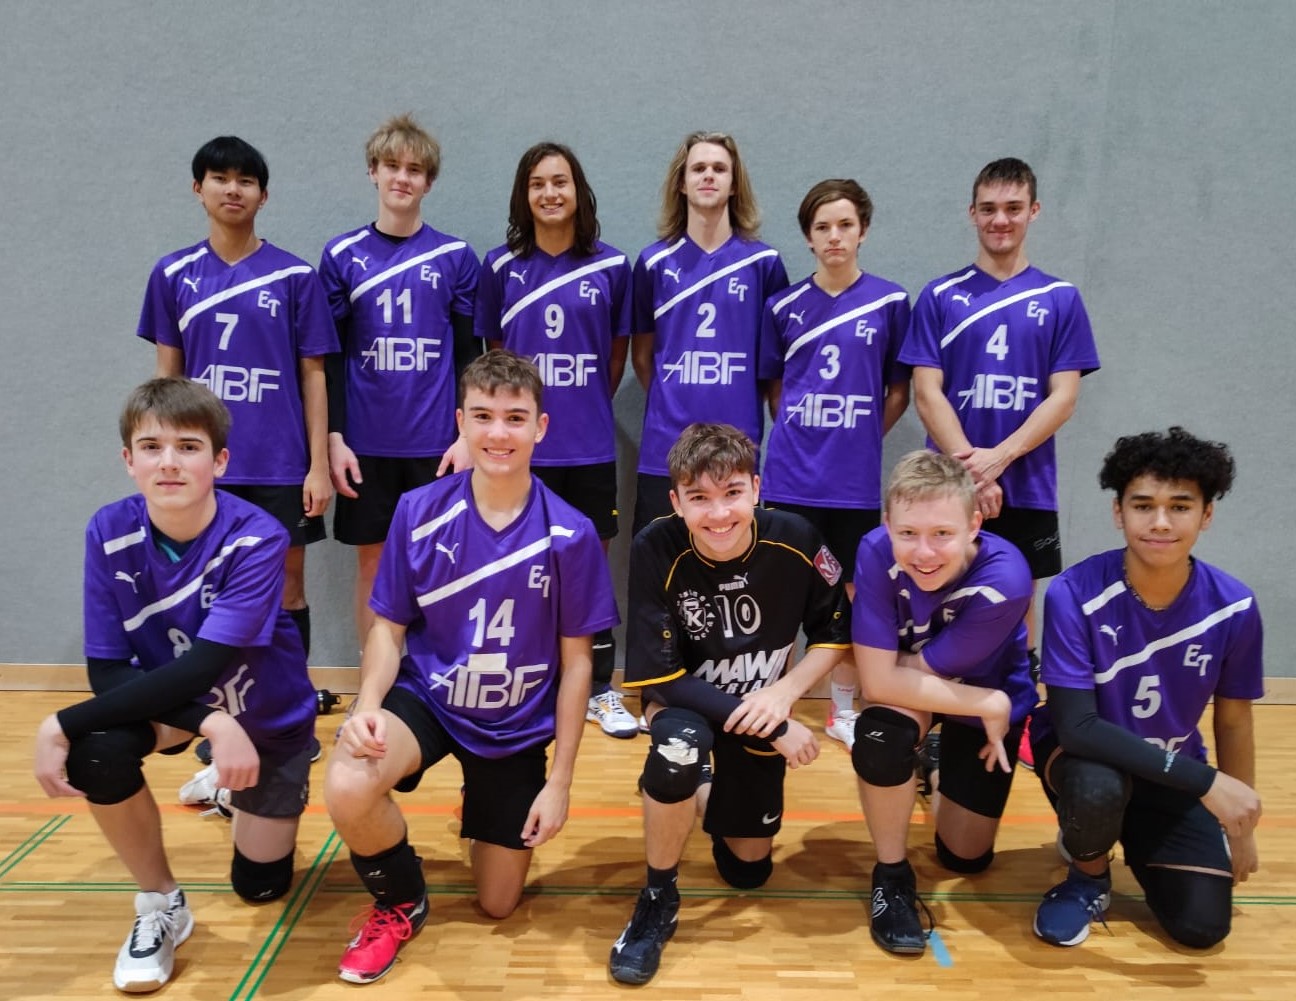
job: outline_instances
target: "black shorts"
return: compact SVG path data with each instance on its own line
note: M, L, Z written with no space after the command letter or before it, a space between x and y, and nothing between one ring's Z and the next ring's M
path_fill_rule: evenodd
M670 500L671 482L670 477L638 473L636 481L636 500L633 521L633 534L637 535L647 524L661 517L673 516L675 512Z
M998 819L1002 817L1011 788L1024 724L1020 723L1011 727L1003 740L1010 767L1008 773L997 767L987 773L983 760L977 754L986 744L985 730L964 723L946 719L941 724L939 792L941 796L978 815Z
M334 516L334 537L343 544L356 546L378 544L385 542L398 500L403 493L434 481L441 458L396 458L357 455L363 483L354 485L359 496L353 499L337 493Z
M230 803L236 809L254 816L271 818L296 817L303 813L308 801L311 756L316 752L312 742L297 752L284 755L261 754L258 783L251 788L230 792Z
M1232 865L1225 835L1217 819L1197 798L1188 793L1132 776L1130 798L1123 817L1120 839L1127 865L1137 872L1148 865L1171 866L1187 866L1232 872ZM1050 733L1032 746L1041 783L1050 802L1056 810L1058 795L1048 783L1045 765L1058 747L1055 734Z
M881 511L877 509L857 509L834 507L802 505L783 501L765 501L763 507L795 513L808 521L819 531L828 547L842 568L842 582L852 583L859 543L863 536L881 524Z
M998 517L984 522L982 528L1011 542L1021 551L1027 562L1034 580L1055 576L1062 571L1062 565L1058 513L1054 511L1005 506Z
M301 485L274 485L222 484L217 482L219 489L252 503L269 513L285 527L290 537L290 547L302 546L323 540L327 537L323 516L306 516L303 512Z
M547 487L565 501L590 518L600 539L612 539L618 534L617 481L616 461L604 463L566 466L533 466L532 471Z
M422 753L419 769L396 784L396 792L411 792L417 787L425 771L449 754L458 759L462 770L464 791L461 836L517 850L528 849L522 840L522 832L532 805L546 782L546 744L538 744L502 758L488 759L470 752L453 739L433 713L413 694L400 687L392 687L382 705L408 726L418 742Z
M765 741L725 733L720 723L710 722L714 740L713 748L714 776L703 823L704 832L713 836L737 838L756 838L773 836L780 830L783 810L783 789L787 760Z

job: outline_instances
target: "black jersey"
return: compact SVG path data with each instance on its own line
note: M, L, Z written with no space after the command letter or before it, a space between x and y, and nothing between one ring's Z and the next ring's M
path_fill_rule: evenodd
M839 565L812 526L798 515L759 508L755 513L753 543L740 557L719 564L708 560L695 550L682 517L662 518L650 524L635 538L630 555L629 609L625 685L630 688L661 684L690 673L727 693L740 696L776 682L790 659L799 628L804 628L809 647L850 648L849 614Z

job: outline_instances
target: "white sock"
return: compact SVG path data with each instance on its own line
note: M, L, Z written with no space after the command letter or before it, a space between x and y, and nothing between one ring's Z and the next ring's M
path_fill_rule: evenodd
M832 681L831 686L831 699L834 718L842 711L850 712L854 710L855 686L851 685L844 686Z

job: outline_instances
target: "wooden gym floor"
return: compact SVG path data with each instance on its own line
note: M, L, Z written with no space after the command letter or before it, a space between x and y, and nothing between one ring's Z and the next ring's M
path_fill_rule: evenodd
M869 938L867 897L873 854L858 807L849 757L841 746L826 740L819 761L788 776L785 818L770 883L758 893L738 893L718 881L705 838L695 831L680 874L684 908L656 979L644 988L622 988L605 973L608 950L629 916L644 873L636 783L647 740L613 741L589 725L582 745L569 822L557 840L537 851L528 895L512 918L495 923L475 911L456 815L460 777L453 762L433 769L417 792L400 798L428 880L433 912L386 979L362 989L336 980L335 965L352 920L367 902L320 800L323 763L314 766L315 790L299 836L296 881L288 898L260 908L242 904L228 887L228 822L177 805L176 790L198 767L192 756L151 758L145 771L162 807L169 854L197 918L195 933L178 952L175 979L156 996L174 999L334 999L364 991L375 996L531 1000L641 996L671 999L802 1001L839 997L986 999L1000 997L1281 999L1292 997L1296 930L1296 706L1260 705L1255 709L1265 814L1259 832L1261 871L1236 891L1233 933L1223 945L1202 954L1177 947L1159 933L1128 870L1118 863L1107 931L1096 925L1087 943L1072 949L1051 948L1035 939L1029 925L1040 894L1064 874L1054 847L1055 825L1035 776L1019 769L991 871L973 878L952 877L934 863L929 820L920 802L911 840L920 889L938 919L937 934L923 957L903 959L883 954ZM44 799L30 774L30 736L43 715L80 697L67 693L7 693L11 720L0 740L5 792L0 799L0 999L111 998L113 960L132 920L133 887L80 801ZM818 728L826 702L806 701L799 718ZM340 717L319 719L326 747Z

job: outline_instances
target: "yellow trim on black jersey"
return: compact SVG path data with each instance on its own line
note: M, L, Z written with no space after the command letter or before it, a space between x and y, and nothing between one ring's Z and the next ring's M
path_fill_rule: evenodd
M812 649L849 650L853 648L852 644L843 644L819 643L817 644L808 644L806 648L808 650Z
M779 547L785 549L794 553L810 566L814 567L813 559L807 556L803 551L796 547L786 543L767 540L761 540L764 544Z
M623 688L635 688L667 683L681 677L687 672L682 668L669 675L645 680L635 681L623 680L622 685Z

